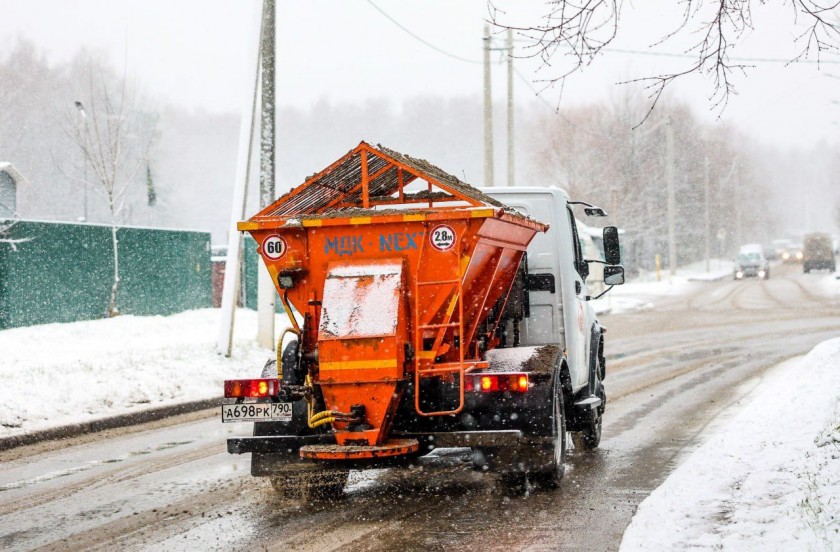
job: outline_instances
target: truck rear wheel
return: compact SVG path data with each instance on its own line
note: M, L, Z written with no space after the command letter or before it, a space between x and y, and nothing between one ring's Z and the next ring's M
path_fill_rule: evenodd
M560 486L565 473L565 465L567 444L566 440L567 434L565 420L565 411L563 397L563 393L558 381L554 394L554 399L552 427L552 439L553 449L551 452L551 463L543 470L536 473L534 478L541 486L549 488L556 488Z
M590 451L596 449L600 443L602 427L602 417L600 415L594 420L582 431L572 432L572 439L575 449L579 451Z
M551 437L544 442L522 445L518 452L518 462L513 471L502 474L500 480L505 489L509 494L520 495L528 491L529 478L543 488L555 488L559 486L564 476L567 443L563 396L558 376L553 387L553 397Z
M595 358L595 367L593 374L595 386L592 394L601 399L601 405L583 415L583 420L578 422L580 429L577 431L573 431L571 436L574 447L577 451L590 451L595 449L599 446L601 438L603 413L604 413L606 404L606 393L602 382L604 371L604 358L600 352Z
M341 497L348 480L349 470L340 468L325 467L313 464L289 465L283 473L270 477L271 486L280 498L301 500L305 502L315 502L321 500L329 500Z
M574 447L577 451L590 451L595 449L599 446L601 438L603 414L606 398L603 385L598 382L598 390L597 395L602 401L602 406L591 411L583 425L582 430L571 432L572 440Z

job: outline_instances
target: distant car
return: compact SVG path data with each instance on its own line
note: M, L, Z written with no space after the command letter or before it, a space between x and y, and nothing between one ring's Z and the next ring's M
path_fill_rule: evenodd
M773 261L778 260L777 250L771 245L767 245L763 247L763 253L765 257L768 261Z
M790 255L788 249L792 245L792 241L788 239L777 239L772 241L771 246L775 252L775 258L785 261L785 253L788 252L788 259Z
M804 240L803 257L803 269L806 274L813 270L829 270L832 272L836 272L836 259L831 236L824 233L812 233L806 235Z
M748 277L757 277L763 279L769 279L770 274L769 263L761 251L749 251L740 253L735 260L733 274L733 279L738 280Z
M786 264L801 263L803 258L802 244L795 243L790 240L776 240L774 243L779 258Z

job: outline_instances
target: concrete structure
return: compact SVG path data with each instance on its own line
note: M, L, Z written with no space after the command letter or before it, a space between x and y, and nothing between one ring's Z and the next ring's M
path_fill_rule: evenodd
M28 183L21 173L19 173L11 163L5 162L0 162L0 219L6 219L15 217L16 213L16 203L17 187L18 183Z

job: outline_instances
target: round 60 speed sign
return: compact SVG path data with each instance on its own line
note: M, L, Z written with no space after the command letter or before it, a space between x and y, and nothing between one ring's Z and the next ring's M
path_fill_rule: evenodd
M429 237L430 243L434 249L443 252L451 250L455 243L455 231L448 225L442 224L435 227L430 233Z
M262 254L270 260L277 260L283 257L287 250L287 243L283 238L277 235L270 235L263 240L261 246Z

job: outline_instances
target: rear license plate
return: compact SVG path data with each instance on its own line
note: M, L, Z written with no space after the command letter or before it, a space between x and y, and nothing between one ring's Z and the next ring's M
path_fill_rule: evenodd
M278 403L249 403L222 405L222 422L226 423L231 422L279 421L287 422L292 420L292 402L280 402Z

